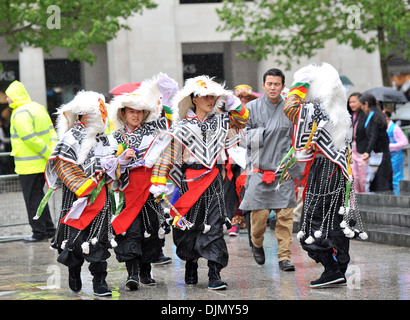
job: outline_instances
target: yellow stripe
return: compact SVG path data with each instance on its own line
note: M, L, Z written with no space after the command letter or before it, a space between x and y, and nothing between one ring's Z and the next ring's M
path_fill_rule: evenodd
M74 193L78 196L82 196L81 195L89 186L93 184L93 180L89 179Z
M304 150L307 150L309 147L313 138L313 136L318 126L316 122L313 122L312 129L310 135L306 144L304 147Z
M297 95L302 98L305 98L306 95L307 94L297 89L294 89L290 91L289 94L289 95L293 94Z
M151 179L151 183L155 184L153 183L159 184L166 185L166 181L167 181L166 177L158 177L152 176Z

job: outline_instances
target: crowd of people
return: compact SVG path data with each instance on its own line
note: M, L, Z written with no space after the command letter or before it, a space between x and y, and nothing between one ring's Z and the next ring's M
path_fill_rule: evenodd
M349 261L349 240L354 237L367 239L354 198L354 193L395 190L398 195L398 181L403 178L403 156L400 149L408 142L400 128L389 120L390 114L381 110L373 96L354 92L348 99L338 73L330 64L305 66L296 72L290 90L286 91L284 73L276 67L267 71L262 78L263 96L257 95L249 85L241 84L230 90L207 75L187 79L181 89L175 80L161 73L143 81L137 90L117 95L108 101L102 94L90 91L80 91L73 100L57 109L56 131L44 107L32 101L22 83L15 80L5 92L12 110L11 137L12 151L22 186L33 235L28 241L43 241L51 238L51 247L58 251L57 261L68 267L70 289L77 293L82 289L81 268L88 261L95 295L106 296L112 294L107 283L107 260L113 251L118 261L125 264L127 272L125 286L130 290L139 290L140 283L154 286L156 282L151 275L151 264L171 262L162 251L166 241L173 241L178 258L185 261L185 284L194 287L198 282L198 259L206 258L208 269L208 288L212 290L226 289L229 285L222 279L221 270L228 265L229 252L224 235L238 235L240 229L247 229L250 249L257 264L265 264L264 237L268 219L274 214L276 222L275 233L278 244L277 255L280 271L295 271L291 255L292 235L298 198L302 199L298 240L310 258L323 265L324 270L320 277L309 284L313 288L346 285L346 272ZM57 188L62 188L62 205L59 219L54 227L46 201ZM45 181L48 188L46 195L42 192Z
M401 128L390 119L391 115L390 111L382 109L373 95L366 93L362 94L358 92L353 92L348 99L348 108L352 117L353 132L352 143L352 168L355 179L355 190L357 193L370 192L390 192L394 191L394 195L400 195L400 191L399 182L404 179L404 158L402 150L408 143L408 138Z

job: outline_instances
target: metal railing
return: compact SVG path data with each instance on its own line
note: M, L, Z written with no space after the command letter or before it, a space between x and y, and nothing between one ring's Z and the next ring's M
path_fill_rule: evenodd
M7 173L5 174L0 174L0 242L18 240L31 235L31 228L28 221L28 217L23 195L18 174ZM59 214L61 203L61 191L58 189L50 199L48 203L53 221L55 222ZM10 164L8 161L4 161L5 157L9 157L9 161L13 162L13 158L11 157L9 152L0 152L0 159L4 160L0 162L0 166ZM5 168L1 168L3 173Z

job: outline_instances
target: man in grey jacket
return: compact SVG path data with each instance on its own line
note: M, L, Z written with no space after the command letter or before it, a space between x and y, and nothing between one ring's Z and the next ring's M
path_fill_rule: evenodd
M247 126L247 144L250 154L252 168L249 174L244 198L239 209L251 211L250 224L250 231L253 255L258 264L264 264L265 256L263 244L267 221L271 210L275 210L277 220L275 230L278 243L278 259L280 269L286 271L294 271L295 267L291 264L291 253L290 248L292 241L293 217L293 209L297 205L296 200L294 179L300 174L299 166L295 164L286 172L284 180L279 189L275 190L279 182L283 167L275 173L281 161L289 150L292 144L292 123L285 115L282 108L284 103L281 93L285 86L285 77L280 69L270 69L264 74L262 83L265 93L262 97L252 101L247 104L250 114Z

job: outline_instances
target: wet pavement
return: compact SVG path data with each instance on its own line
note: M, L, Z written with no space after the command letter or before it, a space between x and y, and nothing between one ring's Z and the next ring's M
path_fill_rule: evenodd
M228 283L228 289L223 291L212 291L207 289L207 276L208 268L204 259L199 259L199 284L194 287L187 287L184 283L184 263L175 254L175 248L172 243L172 237L168 235L164 251L165 255L172 257L172 264L152 267L152 274L157 283L155 287L142 286L136 291L129 291L124 285L127 273L124 265L117 262L113 253L108 260L109 273L106 280L113 292L112 298L96 298L92 292L91 278L86 262L83 266L82 272L83 290L78 294L71 292L68 286L68 275L66 267L56 262L56 251L49 249L49 242L31 243L16 241L0 243L0 300L175 300L234 301L257 300L410 300L410 248L377 244L359 240L351 240L351 261L347 273L348 285L343 287L320 289L310 289L309 282L318 278L323 270L321 266L309 258L299 245L295 233L292 248L293 255L292 261L296 268L295 272L286 272L279 270L277 258L277 244L274 231L268 228L266 232L264 245L266 254L266 263L261 266L254 261L249 245L247 234L243 229L238 237L225 236L230 256L229 265L221 271L222 279Z

